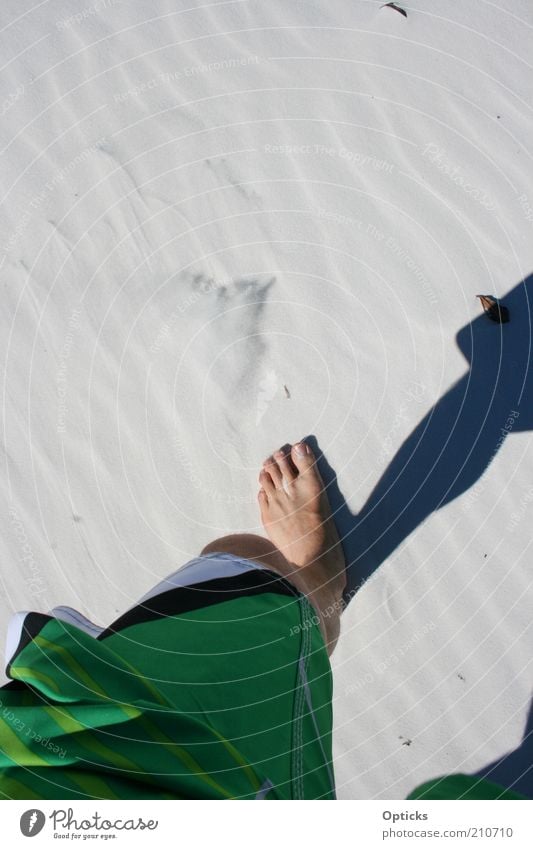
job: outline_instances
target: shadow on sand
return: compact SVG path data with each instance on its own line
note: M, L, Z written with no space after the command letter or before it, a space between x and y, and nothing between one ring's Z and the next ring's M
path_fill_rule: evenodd
M533 798L533 701L530 708L522 742L517 748L500 759L479 770L476 775L515 791L529 798Z
M510 311L510 323L500 325L492 321L480 310L480 315L457 333L456 341L469 366L468 370L427 413L393 457L359 513L355 515L351 513L339 488L335 474L312 435L305 437L318 456L318 466L324 480L348 565L347 603L375 571L430 514L472 488L483 474L509 434L533 429L533 390L531 369L533 300L533 275L529 275L501 299ZM505 786L511 786L527 756L531 765L533 736L531 712L527 729L521 748L487 769L482 772L495 781L505 777Z
M470 368L427 413L393 457L359 513L355 515L351 513L338 486L336 476L312 434L306 438L318 457L318 467L323 476L348 565L348 598L352 595L415 529L434 511L453 500L476 484L509 434L533 428L533 373L530 368L533 336L533 274L509 291L502 301L510 310L510 322L502 325L491 321L483 313L457 333L457 343Z

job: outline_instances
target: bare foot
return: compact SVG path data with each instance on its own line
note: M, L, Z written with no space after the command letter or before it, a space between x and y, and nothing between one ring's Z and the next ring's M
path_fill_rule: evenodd
M311 576L313 587L327 589L334 596L340 596L346 584L345 561L322 479L318 471L313 453L305 442L294 444L290 451L279 451L265 461L259 476L261 488L258 495L262 522L269 539L282 553L289 563Z

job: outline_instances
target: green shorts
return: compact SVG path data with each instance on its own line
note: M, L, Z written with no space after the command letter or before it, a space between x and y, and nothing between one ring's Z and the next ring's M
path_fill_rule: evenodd
M251 569L245 573L167 590L134 607L96 638L52 616L36 613L26 614L20 643L6 670L12 681L0 690L0 791L4 798L46 799L180 798L199 799L335 799L331 746L332 716L332 682L330 665L314 608L288 581L268 570Z

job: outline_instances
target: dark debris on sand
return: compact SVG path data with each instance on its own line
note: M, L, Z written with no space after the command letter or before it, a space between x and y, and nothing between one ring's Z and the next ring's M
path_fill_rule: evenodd
M384 4L379 8L389 7L403 15L403 16L407 18L407 12L402 8L395 3L394 2L390 2L385 4Z
M476 295L481 301L483 308L487 317L493 321L500 323L506 323L510 320L509 311L504 305L499 303L493 296L489 295Z

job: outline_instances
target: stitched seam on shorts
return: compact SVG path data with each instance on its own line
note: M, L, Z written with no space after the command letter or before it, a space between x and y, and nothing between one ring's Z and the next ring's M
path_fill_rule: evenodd
M299 749L298 730L299 732L298 718L301 710L302 696L300 683L299 662L301 656L303 640L303 632L300 630L300 645L297 666L295 685L295 693L293 709L291 744L292 749L291 754L291 798L298 798L299 788L298 780L300 767L299 762ZM300 626L302 622L302 604L300 599L299 601L298 608L300 616Z
M310 648L311 636L308 628L302 626L300 650L297 664L298 668L296 682L296 692L293 716L292 761L292 798L304 800L303 751L303 715L306 702L304 683L305 679L302 675L302 664L305 673ZM305 596L300 596L299 600L300 620L301 626L305 625L309 604Z
M306 669L303 666L302 675L304 683L304 690L306 701L312 721L317 741L319 745L324 763L327 771L330 783L330 789L334 798L336 797L335 790L335 784L332 764L327 757L324 748L322 738L313 706L311 689Z
M303 748L304 740L304 715L307 703L305 689L307 677L307 668L311 645L311 628L305 629L305 635L303 656L301 660L301 674L300 672L303 702L301 720L300 719L301 737L301 798L305 799L304 778L304 752ZM307 615L311 612L310 604L306 601Z
M306 629L304 633L303 646L302 654L299 660L299 684L302 695L302 708L299 717L299 764L300 768L299 773L299 798L303 800L305 795L304 790L303 761L303 740L304 736L303 731L303 715L305 707L305 694L303 680L301 674L301 667L305 662L308 638L308 630Z

